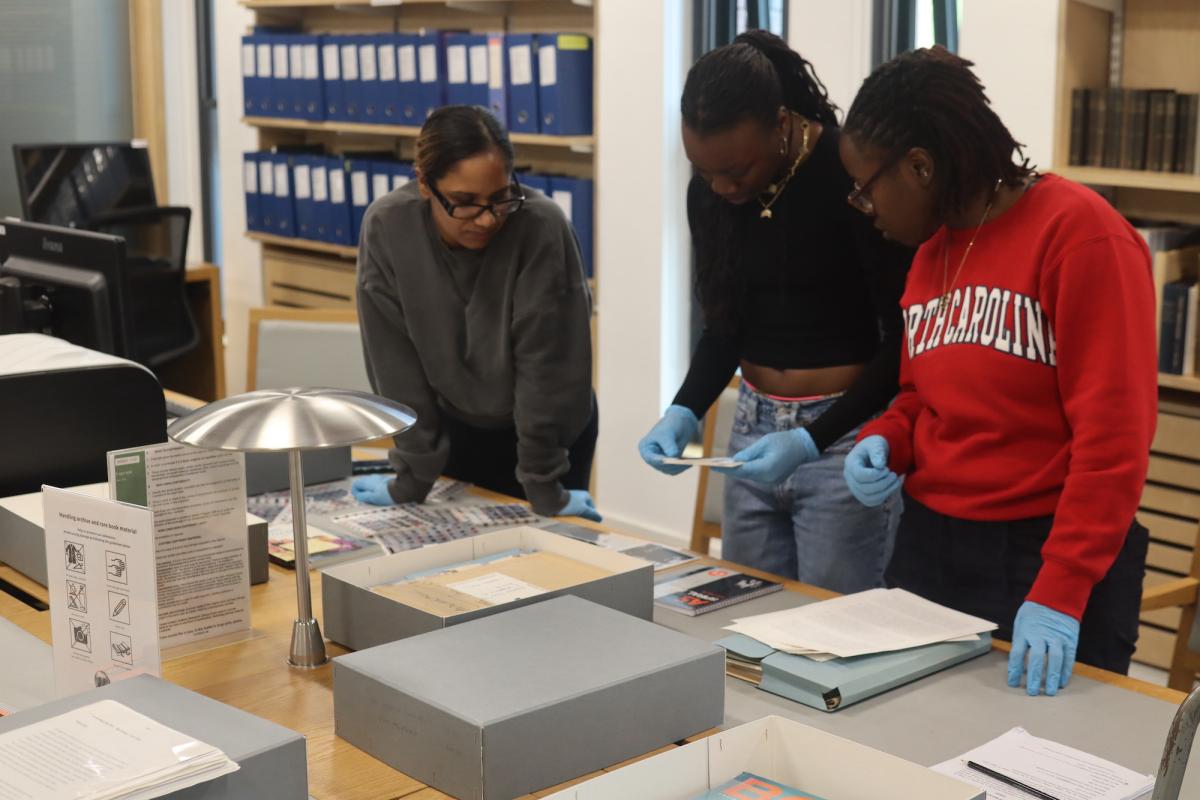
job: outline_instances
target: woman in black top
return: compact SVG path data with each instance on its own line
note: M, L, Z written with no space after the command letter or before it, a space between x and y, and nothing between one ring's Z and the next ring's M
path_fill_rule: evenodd
M687 468L662 463L662 458L678 456L697 431L698 422L741 366L742 380L729 450L741 466L717 469L727 474L721 553L730 560L839 591L854 591L880 586L900 510L897 501L867 510L853 498L840 477L859 425L884 408L896 392L902 323L898 303L912 251L888 243L844 201L853 184L839 161L836 111L811 66L776 36L753 30L702 57L689 72L682 100L684 146L696 171L688 191L688 212L696 260L696 281L706 325L683 385L665 414L638 446L644 461L670 475Z

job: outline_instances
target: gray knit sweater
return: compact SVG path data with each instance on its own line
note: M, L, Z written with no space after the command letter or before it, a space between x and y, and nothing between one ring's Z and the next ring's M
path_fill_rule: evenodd
M367 369L375 393L411 406L419 417L414 428L397 437L389 456L398 478L388 486L396 502L422 501L449 459L449 443L441 423L444 413L483 429L515 426L518 437L518 478L536 512L551 515L567 503L567 494L557 479L568 470L568 447L580 436L592 413L590 324L591 298L572 229L556 203L526 188L527 201L482 252L454 251L447 247L436 231L428 201L421 199L415 180L373 203L364 217L358 256L357 298Z

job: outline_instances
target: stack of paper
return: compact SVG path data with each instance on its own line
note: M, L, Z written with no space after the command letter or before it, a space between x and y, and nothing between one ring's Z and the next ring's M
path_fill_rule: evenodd
M996 628L996 624L944 607L901 589L874 589L794 608L735 620L727 629L754 639L780 651L822 660L901 650L946 641L969 641Z
M934 766L933 770L985 789L989 800L1024 800L1037 796L1014 786L1018 783L1059 800L1135 800L1149 795L1154 785L1154 777L1138 773L1085 752L1048 740L1038 738L1019 727L959 757ZM1003 776L1006 780L999 780L969 763Z
M0 735L0 797L70 798L74 800L149 800L237 771L238 767L222 751L165 726L117 702L107 699Z

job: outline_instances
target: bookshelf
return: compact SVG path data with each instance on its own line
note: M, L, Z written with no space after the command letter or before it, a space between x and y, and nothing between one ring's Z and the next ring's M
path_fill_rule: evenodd
M1200 175L1069 165L1072 91L1079 88L1173 89L1180 93L1200 93L1200 4L1195 0L1060 0L1053 156L1055 173L1101 189L1124 215L1158 221L1200 224ZM1145 586L1161 585L1189 572L1200 526L1200 377L1159 374L1159 420L1151 454L1149 474L1137 517L1151 531ZM1135 660L1160 667L1170 665L1182 613L1176 608L1143 613Z
M254 13L255 25L292 27L309 33L363 33L414 32L423 29L459 30L476 33L503 32L517 33L544 32L584 33L595 38L595 18L591 0L323 0L241 0L241 5ZM316 308L353 306L356 247L250 232L244 235L262 245L263 303L267 304ZM413 159L419 127L248 116L241 121L255 131L260 151L280 145L321 145L327 153L387 150L403 161ZM594 179L596 142L595 136L556 136L513 132L510 137L516 149L518 169ZM594 293L598 287L594 277L590 282Z

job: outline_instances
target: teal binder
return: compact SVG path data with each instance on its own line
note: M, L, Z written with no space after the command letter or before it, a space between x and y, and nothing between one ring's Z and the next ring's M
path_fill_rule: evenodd
M818 662L808 658L778 651L758 641L740 634L735 634L715 642L727 651L727 664L731 674L756 683L763 690L823 711L831 712L988 652L991 647L991 636L984 634L974 642L946 642L905 650Z

